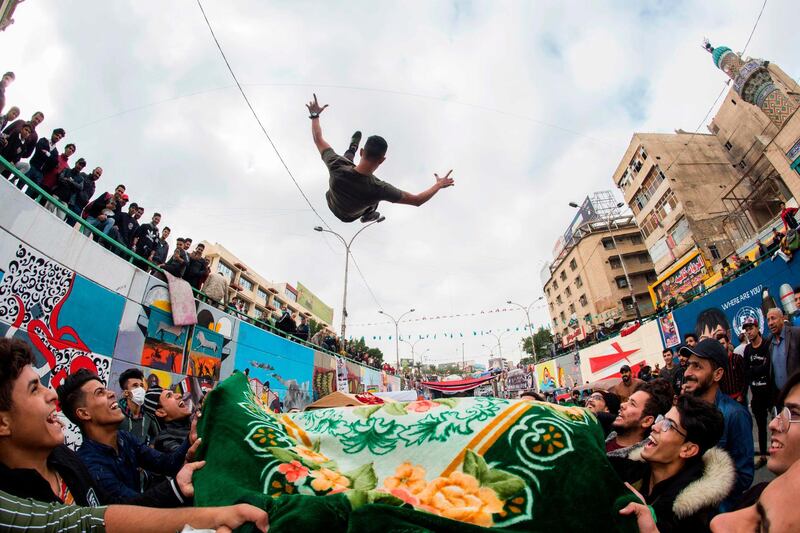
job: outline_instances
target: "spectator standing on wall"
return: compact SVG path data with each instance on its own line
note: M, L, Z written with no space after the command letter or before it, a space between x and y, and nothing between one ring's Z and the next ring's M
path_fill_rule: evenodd
M0 150L0 155L10 163L15 165L20 161L25 150L27 139L31 136L32 127L28 124L24 124L21 128L9 134L5 139L5 145ZM10 170L4 168L2 175L9 179L12 175ZM16 180L16 176L12 179ZM18 183L17 186L21 188Z
M202 292L217 304L221 304L223 307L227 307L228 303L227 299L228 291L228 281L220 272L211 272L208 276L202 287Z
M198 290L200 289L207 276L210 271L208 267L208 261L203 257L204 245L201 243L196 246L194 251L190 253L188 263L183 278L194 288Z
M182 278L188 263L188 256L185 250L185 239L180 237L176 239L176 248L171 258L162 265L158 265L175 277Z
M297 328L295 336L304 341L308 341L309 337L309 333L310 331L307 317L304 315L300 315L300 323Z
M64 153L57 156L55 165L51 167L47 164L47 170L44 171L42 180L40 184L41 188L50 194L52 194L58 183L58 178L61 172L69 168L69 158L76 152L76 145L71 143L65 146ZM47 200L42 198L41 202L43 206ZM34 190L34 196L38 193Z
M142 224L137 230L133 237L133 246L136 253L150 262L154 253L156 244L159 238L159 230L158 226L162 216L158 213L154 213L150 223ZM140 263L139 266L144 269L148 269L148 264Z
M8 86L15 80L15 74L10 71L3 74L2 78L0 78L0 114L4 108L6 100L5 91Z
M70 204L70 210L75 213L81 215L84 209L94 195L96 190L96 183L102 175L103 171L101 167L96 167L91 174L85 177L82 189L78 195L77 194L74 200L74 204ZM67 220L70 225L74 225L77 220L73 217L68 215Z
M168 227L163 228L161 236L157 240L154 246L154 251L152 259L152 262L158 265L164 264L166 262L169 255L169 245L166 240L170 234L172 230Z
M785 203L781 202L780 207L781 210L780 217L784 224L784 234L787 234L789 229L795 229L799 226L795 216L799 208L793 207L787 207Z
M16 106L12 106L5 115L0 115L0 131L5 130L6 125L18 118L20 114L20 109ZM0 141L0 145L2 145L2 141Z
M34 152L29 162L30 168L26 174L35 184L41 186L45 172L49 171L57 166L59 153L56 145L65 135L65 130L61 128L55 128L52 133L50 139L43 137L38 140L35 146ZM35 197L39 193L29 186L27 192L29 197ZM24 183L19 181L16 186L21 189Z
M28 124L31 128L31 133L25 140L21 154L20 159L28 159L33 153L34 148L39 138L35 128L44 121L44 115L41 111L37 111L32 116L29 122L22 119L17 120L8 125L3 132L9 136L20 131L25 124Z
M74 167L65 169L59 174L57 184L52 193L54 197L61 201L64 205L58 206L47 200L46 208L55 213L60 219L65 220L67 213L65 209L82 189L84 178L83 170L86 165L85 159L79 158L76 162Z
M138 203L134 202L129 205L127 213L123 212L119 216L115 216L115 225L118 230L118 241L127 247L131 249L133 248L132 244L133 238L139 227L138 219L139 217L139 208Z

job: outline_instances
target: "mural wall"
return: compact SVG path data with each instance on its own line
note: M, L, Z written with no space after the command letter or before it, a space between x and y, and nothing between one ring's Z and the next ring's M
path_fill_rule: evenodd
M33 202L5 180L0 180L0 336L22 339L33 347L38 375L49 387L57 387L67 375L83 367L97 373L111 389L120 392L118 381L121 372L133 367L143 370L148 384L174 389L195 403L219 380L238 370L248 373L253 387L276 410L302 409L314 399L337 389L336 359L239 320L210 305L196 301L197 326L174 326L166 284L148 275L88 239ZM348 361L342 368L347 388L359 393L366 387L377 390L399 390L399 379ZM79 443L80 436L72 428L67 432L69 444Z

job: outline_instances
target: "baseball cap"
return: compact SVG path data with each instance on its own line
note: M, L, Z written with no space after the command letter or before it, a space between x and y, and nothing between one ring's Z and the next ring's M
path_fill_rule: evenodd
M700 358L707 359L715 362L717 365L726 369L728 368L728 355L726 350L718 340L709 338L702 340L693 347L685 346L680 349L680 354L686 356L694 355Z
M742 326L742 331L746 331L747 327L752 325L758 327L759 325L758 321L753 317L748 317L743 321Z
M627 371L631 371L631 370L630 366L626 364L627 365L622 365L620 368L620 373Z

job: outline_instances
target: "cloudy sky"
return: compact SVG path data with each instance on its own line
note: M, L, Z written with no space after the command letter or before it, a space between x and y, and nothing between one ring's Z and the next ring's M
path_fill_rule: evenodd
M527 305L543 294L538 272L574 214L566 203L613 186L610 177L634 132L694 131L726 81L700 46L703 37L741 51L761 8L761 1L566 2L430 1L392 2L280 2L204 0L204 6L230 61L260 117L295 178L327 224L348 238L362 226L338 222L326 207L327 173L312 143L305 104L314 91L328 105L321 122L326 139L341 152L354 129L383 135L390 143L386 161L377 174L402 189L417 193L433 183L433 173L454 169L455 184L421 208L384 204L385 222L365 230L354 243L353 252L364 278L351 268L348 331L394 356L394 325L365 325L383 321L378 309L397 315L414 306L418 317L479 313L473 316L401 324L401 333L419 339L414 351L433 361L461 360L462 341L467 359L484 359L499 343L487 330L499 336L504 356L518 357L524 317L522 311L479 314L511 300ZM3 69L16 71L17 81L7 90L7 105L19 105L26 117L39 108L47 115L42 131L63 126L82 157L106 170L99 188L109 190L121 181L148 214L158 209L174 234L222 243L268 279L303 283L336 310L338 327L345 251L336 238L312 231L321 222L303 199L234 87L195 1L150 2L36 0L19 5L13 26L0 34ZM746 53L773 61L794 77L800 76L800 38L791 14L797 11L794 0L770 0ZM534 324L545 324L549 318L542 303L534 307Z

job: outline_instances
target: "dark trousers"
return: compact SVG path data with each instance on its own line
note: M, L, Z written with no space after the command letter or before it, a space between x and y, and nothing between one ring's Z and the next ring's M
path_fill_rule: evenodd
M751 387L752 394L751 407L757 425L759 449L759 454L763 455L767 455L768 418L769 410L773 407L772 392L768 386L763 387Z

